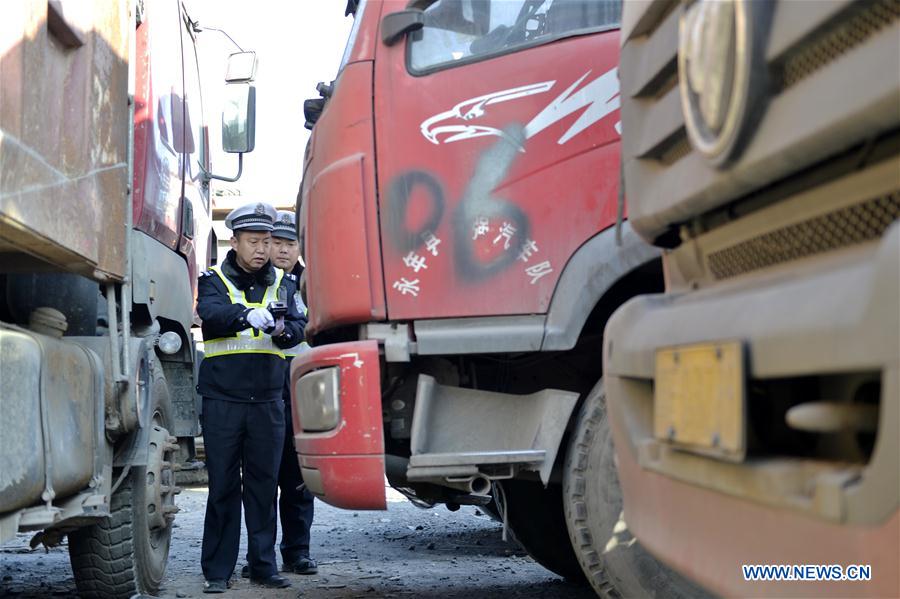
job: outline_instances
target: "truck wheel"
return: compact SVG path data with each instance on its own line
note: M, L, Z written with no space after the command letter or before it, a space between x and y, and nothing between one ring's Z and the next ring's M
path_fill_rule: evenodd
M605 393L601 379L587 397L580 411L566 460L563 485L563 495L569 534L584 573L596 592L603 597L663 597L681 599L708 597L707 593L660 562L644 549L631 534L624 519L622 494L617 472L610 428L607 418Z
M177 445L174 437L169 436L166 426L169 422L169 396L162 368L154 355L149 364L150 391L154 408L147 443L147 466L134 466L111 498L110 516L91 526L69 533L69 554L78 592L81 597L114 598L128 598L138 593L155 594L162 582L169 551L174 513L178 510L174 505L174 495L181 491L175 485L172 464Z
M501 489L497 502L502 522L503 509L505 503L507 523L512 536L527 552L533 559L544 567L574 583L585 584L585 578L567 533L562 500L562 492L559 485L551 485L545 489L542 482L512 479L493 483Z

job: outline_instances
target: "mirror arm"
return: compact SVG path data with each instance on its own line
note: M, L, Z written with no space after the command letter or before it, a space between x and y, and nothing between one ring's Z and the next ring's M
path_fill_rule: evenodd
M236 176L232 178L225 177L213 174L208 171L201 165L199 165L202 172L208 183L212 179L228 182L235 182L239 180L242 174L242 161L243 153L238 153L238 171Z
M199 21L192 22L193 30L198 33L204 31L215 31L220 33L224 35L234 46L238 48L239 51L244 52L243 48L226 32L224 30L217 28L205 26L200 26Z

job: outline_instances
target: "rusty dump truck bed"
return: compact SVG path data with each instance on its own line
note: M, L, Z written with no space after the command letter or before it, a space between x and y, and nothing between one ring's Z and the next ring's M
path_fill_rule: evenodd
M20 0L4 4L0 30L0 271L35 270L36 259L58 269L68 270L99 280L122 278L125 274L124 243L127 199L129 118L128 95L129 4L121 0L85 0L64 5L53 0Z

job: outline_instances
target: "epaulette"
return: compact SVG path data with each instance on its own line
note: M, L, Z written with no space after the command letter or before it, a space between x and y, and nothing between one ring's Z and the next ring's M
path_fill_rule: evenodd
M292 281L296 282L297 278L296 275L295 275L291 273L285 273L285 277Z

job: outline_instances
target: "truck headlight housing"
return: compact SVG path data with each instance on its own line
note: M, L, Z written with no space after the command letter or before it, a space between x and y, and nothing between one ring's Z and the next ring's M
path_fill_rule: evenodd
M314 371L303 376L298 381L295 389L296 405L299 410L299 418L303 430L309 432L323 432L332 430L337 427L340 417L339 403L340 389L340 373L338 367L330 367Z
M182 346L182 341L180 335L173 331L168 331L159 336L157 343L157 346L163 354L171 355L179 352Z

